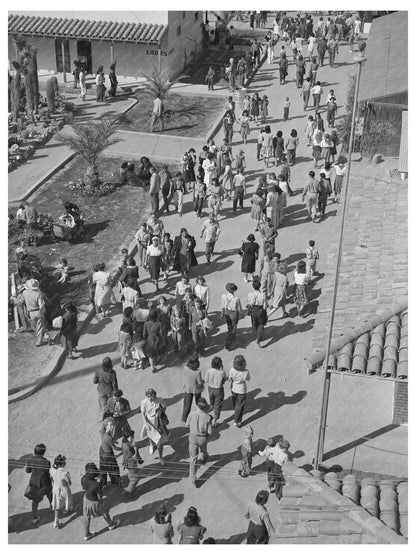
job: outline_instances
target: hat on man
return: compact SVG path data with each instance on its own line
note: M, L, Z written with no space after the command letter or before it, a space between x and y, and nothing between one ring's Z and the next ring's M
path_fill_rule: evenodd
M233 293L238 289L237 285L233 283L227 283L226 287L225 288L228 292Z
M118 389L114 391L113 394L114 397L122 397L123 393L123 391L119 389Z
M38 280L32 278L32 279L27 280L25 286L26 284L27 289L35 291L39 290L39 284Z

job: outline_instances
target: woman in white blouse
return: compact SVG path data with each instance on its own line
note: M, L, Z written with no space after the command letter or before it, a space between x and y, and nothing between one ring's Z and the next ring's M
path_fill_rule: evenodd
M309 277L306 271L306 265L305 261L298 261L297 268L294 273L295 288L294 297L294 301L296 305L299 317L303 309L308 303L307 286L309 282Z
M210 292L209 288L206 284L205 278L199 275L196 279L196 284L194 287L193 292L202 302L206 311L208 311L210 298Z

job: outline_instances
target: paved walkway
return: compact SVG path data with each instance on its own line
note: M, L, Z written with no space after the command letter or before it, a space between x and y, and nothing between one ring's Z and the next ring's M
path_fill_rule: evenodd
M147 543L151 541L148 525L156 506L163 501L173 515L175 526L191 504L197 506L208 534L225 543L242 543L246 527L244 513L247 501L267 485L265 472L243 480L237 474L242 432L232 427L232 407L229 399L225 402L221 426L211 439L209 445L210 460L199 472L201 483L198 489L191 489L187 476L188 467L187 430L181 425L182 393L182 361L173 357L153 375L148 368L138 372L120 369L116 338L122 315L116 314L111 319L93 322L80 340L81 357L67 362L61 372L42 391L10 407L9 434L10 482L9 507L15 532L9 535L10 543L82 543L81 518L68 517L62 530L53 529L46 501L41 504L42 525L38 528L31 525L29 504L23 496L26 483L22 470L15 469L37 442L46 442L50 459L60 453L66 454L68 470L72 473L78 517L81 503L80 478L85 462L97 460L99 439L97 419L97 394L91 378L106 354L112 357L121 387L134 409L130 422L138 437L142 426L138 407L146 389L152 386L167 403L173 443L166 449L166 466L161 468L144 447L140 450L145 461L137 499L127 503L113 487L110 491L108 501L112 514L120 516L122 526L114 532L107 532L100 521L93 528L104 532L91 543ZM261 349L255 346L248 316L239 323L238 338L233 352L223 351L226 329L219 317L220 297L227 281L235 281L244 304L251 287L243 282L237 252L241 242L254 227L247 208L233 216L229 202L225 204L221 221L222 233L213 263L207 267L203 255L204 243L199 238L201 221L196 220L188 197L184 216L170 215L164 218L165 226L174 236L183 225L197 238L198 267L192 271L192 282L198 272L206 277L212 296L210 313L217 327L208 340L207 354L202 361L203 375L213 354L223 357L225 369L230 369L235 354L244 354L252 374L248 395L245 423L253 425L256 450L264 445L265 438L282 434L289 439L296 464L310 463L315 449L321 394L321 374L307 376L303 369L303 357L309 352L315 316L282 320L273 316L267 327L265 344ZM373 382L370 390L363 380L350 380L347 393L342 377L336 376L331 389L331 402L337 409L329 423L334 431L328 434L326 449L331 450L390 423L391 383ZM280 128L286 137L292 127L297 128L300 138L298 161L292 172L293 189L301 189L312 163L303 133L305 117L298 91L292 81L281 87L276 79L277 67L265 65L250 89L269 96L272 132ZM298 195L289 199L285 224L279 231L277 249L292 267L302 258L309 239L314 238L321 253L319 271L326 272L325 254L333 238L333 232L338 215L336 206L329 205L327 218L319 225L307 221L303 204ZM339 60L343 65L333 70L326 65L320 71L319 77L324 83L324 98L329 88L335 88L340 106L344 104L346 78L350 71L348 46L341 46ZM258 177L264 173L263 163L256 161L256 133L252 134L249 144L245 146L249 179L249 194L254 191ZM291 119L285 123L281 121L285 95L291 98ZM369 469L376 458L373 452L366 455L364 449L360 461L361 469ZM176 275L168 279L161 292L171 300ZM392 461L388 471L399 475L406 470L402 462ZM318 307L321 283L318 279L314 286L312 307ZM144 275L141 285L144 294L153 295L153 287ZM260 457L255 456L253 466L257 473L264 468ZM352 452L343 453L344 465L352 462ZM272 518L277 506L274 497L269 503ZM352 418L352 405L360 408L359 416ZM290 65L289 75L292 80L295 72ZM368 399L377 399L377 404L370 403ZM234 150L242 146L237 141Z

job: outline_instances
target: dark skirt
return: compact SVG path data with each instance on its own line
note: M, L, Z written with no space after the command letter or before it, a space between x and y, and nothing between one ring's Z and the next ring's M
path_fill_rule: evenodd
M96 518L102 516L103 512L102 501L96 500L98 501L92 501L88 499L84 494L83 503L83 516L86 518L92 518L90 517Z
M256 525L250 520L247 532L247 544L268 544L269 538L266 526L264 524L260 525Z
M162 346L161 341L158 335L151 333L147 338L143 347L144 354L148 357L153 358L161 354L162 350Z
M317 145L314 145L313 148L313 157L315 158L319 158L321 156L322 150L321 146Z
M107 484L107 473L110 477L110 479L113 484L120 484L120 472L118 464L114 454L106 453L100 448L99 455L99 464L103 486Z
M78 336L76 332L75 332L71 334L61 335L61 346L63 349L72 351L73 349L77 347L78 343Z

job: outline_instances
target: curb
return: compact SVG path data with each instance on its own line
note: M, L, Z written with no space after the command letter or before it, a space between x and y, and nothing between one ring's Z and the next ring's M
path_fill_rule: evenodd
M26 200L39 188L58 171L70 161L77 155L73 152L67 155L64 160L63 160L49 170L47 174L46 174L39 180L21 197L17 199L9 199L7 204L15 204Z
M39 382L20 391L8 396L8 404L25 399L38 391L56 374L61 370L66 359L66 351L61 348L56 357L53 357L46 367L39 380ZM77 330L79 337L96 314L95 308L91 308L86 314L84 319L80 324ZM129 244L128 247L129 256L134 256L137 251L137 244L134 238ZM119 271L117 271L112 280L111 285L112 289L116 285L119 275Z

